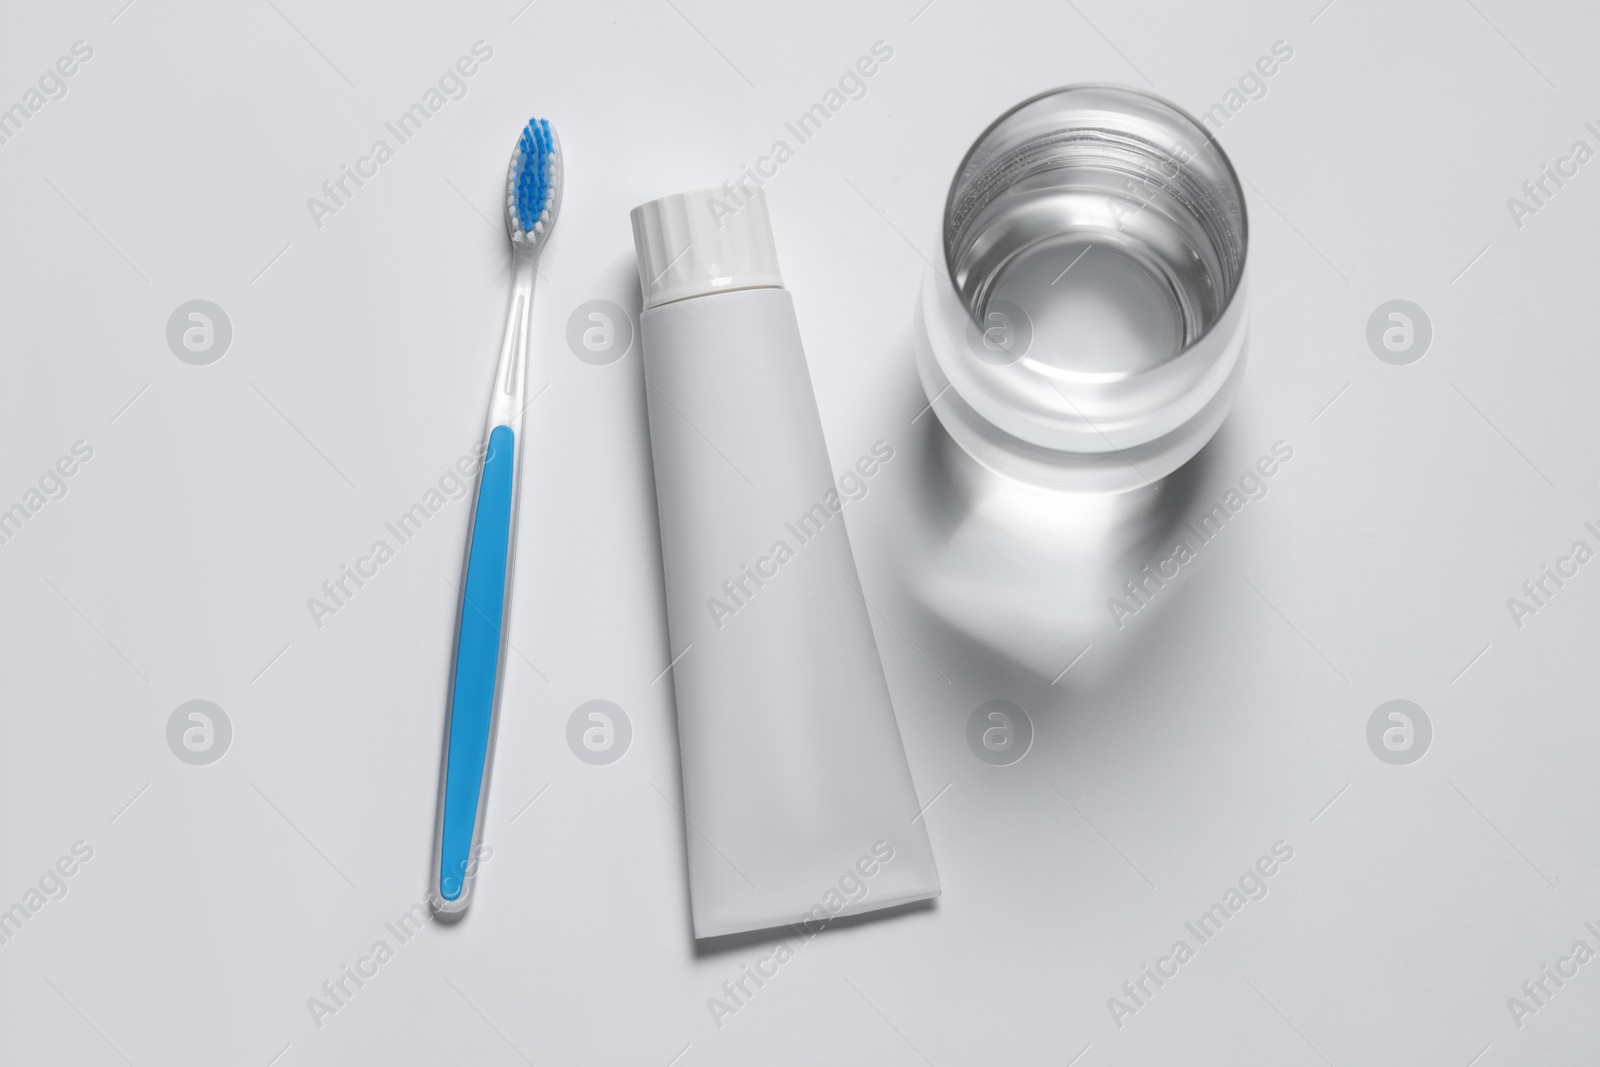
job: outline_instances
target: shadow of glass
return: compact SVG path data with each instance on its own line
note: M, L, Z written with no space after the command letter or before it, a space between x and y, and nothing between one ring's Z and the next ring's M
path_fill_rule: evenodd
M970 683L980 688L1015 687L1018 668L1043 685L1088 692L1112 683L1135 664L1158 629L1143 624L1146 611L1162 614L1185 593L1183 582L1159 584L1140 572L1172 553L1227 426L1192 460L1167 477L1125 494L1090 495L1032 486L988 470L966 453L931 412L918 419L919 446L908 450L915 465L900 579L909 596L944 632L945 647L967 647ZM1129 627L1109 605L1113 597L1129 603L1126 582L1144 580L1148 605L1140 609L1141 626ZM1100 651L1076 660L1091 645Z

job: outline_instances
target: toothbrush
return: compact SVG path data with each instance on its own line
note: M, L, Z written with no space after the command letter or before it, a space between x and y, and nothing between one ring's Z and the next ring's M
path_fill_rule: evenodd
M511 303L487 421L487 449L478 482L462 583L443 761L430 897L436 913L456 916L467 909L474 884L486 810L489 768L503 683L519 478L530 315L538 258L555 220L561 197L562 173L559 144L547 120L534 118L527 123L513 152L507 182L507 220L512 252Z

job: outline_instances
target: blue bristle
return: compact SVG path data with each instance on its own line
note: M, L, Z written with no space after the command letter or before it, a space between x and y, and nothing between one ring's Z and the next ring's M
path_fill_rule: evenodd
M548 120L531 119L525 127L519 140L521 163L515 182L515 212L522 231L531 233L547 206L551 193L549 167L554 149Z

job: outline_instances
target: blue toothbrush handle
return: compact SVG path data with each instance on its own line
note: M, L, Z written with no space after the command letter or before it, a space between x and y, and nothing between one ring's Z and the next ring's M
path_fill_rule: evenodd
M488 770L504 663L507 593L510 577L516 451L514 431L501 424L492 430L478 488L459 613L434 868L435 907L444 914L464 911L469 901L486 803Z

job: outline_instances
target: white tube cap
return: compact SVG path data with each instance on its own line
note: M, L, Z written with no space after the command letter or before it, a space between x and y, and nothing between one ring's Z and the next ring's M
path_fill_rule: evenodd
M760 189L735 201L719 189L703 189L656 199L632 209L631 220L645 310L671 302L722 291L783 287L765 198Z

